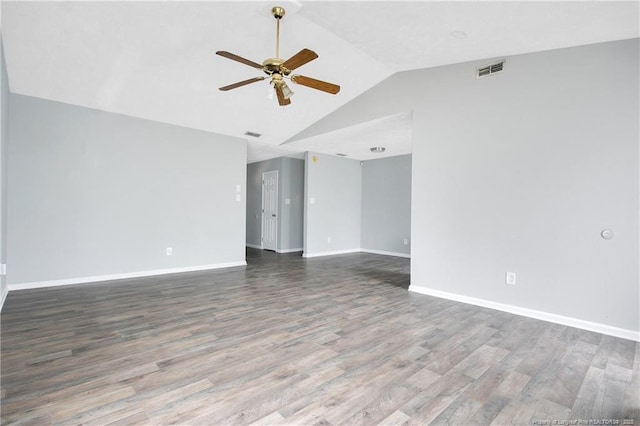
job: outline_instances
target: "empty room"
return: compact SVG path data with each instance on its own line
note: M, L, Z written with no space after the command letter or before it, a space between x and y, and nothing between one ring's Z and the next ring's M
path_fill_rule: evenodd
M640 1L467 2L450 1L1 1L0 6L0 423L28 425L224 425L428 425L634 425L640 421Z

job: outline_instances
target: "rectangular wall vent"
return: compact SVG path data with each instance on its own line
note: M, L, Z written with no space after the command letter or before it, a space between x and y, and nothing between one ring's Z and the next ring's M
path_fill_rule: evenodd
M249 131L247 131L246 130L245 135L258 138L259 136L260 138L261 134Z
M504 67L504 61L500 61L500 62L483 67L478 69L477 72L477 78L485 77L499 72L503 71Z

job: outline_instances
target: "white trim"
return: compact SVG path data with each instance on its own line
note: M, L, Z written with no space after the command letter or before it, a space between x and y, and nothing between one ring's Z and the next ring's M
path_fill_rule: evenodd
M275 252L278 253L283 253L302 252L304 248L294 248L292 249L276 249ZM246 246L251 248L258 249L262 250L264 248L262 246L246 243Z
M611 326L579 319L531 309L489 301L428 288L410 284L409 291L436 297L493 309L536 319L582 329L590 331L640 342L640 332Z
M209 270L240 266L246 266L246 261L234 262L195 266L147 271L106 275L66 279L47 281L29 282L9 285L9 291L30 289L78 284L82 284L143 277L189 272Z
M335 255L355 253L359 252L376 254L388 256L393 256L398 257L409 258L412 256L409 254L401 253L384 251L368 249L356 248L358 249L351 249L334 251L314 253L308 254L303 252L303 257L309 258L316 257ZM293 250L296 251L300 251L303 249Z
M0 313L1 311L3 306L9 291L9 287L5 287L5 289L0 296Z
M323 252L313 253L309 254L304 252L302 257L308 258L317 257L336 255L344 254L357 253L361 251L359 248L355 248L357 249L350 249L333 251Z
M302 252L303 250L303 248L294 248L292 249L277 249L276 252L279 253L287 253L298 252Z
M360 249L360 251L367 253L377 254L382 255L400 257L407 258L411 258L411 255L406 253L393 252L377 250L369 249Z

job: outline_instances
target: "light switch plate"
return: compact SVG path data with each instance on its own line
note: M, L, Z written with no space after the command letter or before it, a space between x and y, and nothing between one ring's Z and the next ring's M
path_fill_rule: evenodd
M285 203L286 205L290 205L291 204L291 200L289 198L285 198Z
M310 197L309 200L309 204L315 204L315 199L314 197Z
M505 277L505 283L509 285L516 285L516 273L514 272L506 272Z

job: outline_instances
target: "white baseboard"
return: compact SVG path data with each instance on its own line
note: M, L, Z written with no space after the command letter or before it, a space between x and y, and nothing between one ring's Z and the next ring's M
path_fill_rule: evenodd
M393 256L398 257L409 258L412 256L409 254L369 249L355 248L357 249L351 249L334 251L314 253L308 254L303 252L303 257L309 258L334 255L356 253L360 252L369 253L382 255L389 256ZM298 251L303 250L299 249Z
M275 251L278 253L288 253L297 252L301 252L304 250L301 248L295 248L293 249L279 249Z
M332 251L313 253L309 254L305 252L302 257L309 258L327 256L344 254L357 253L361 251L359 248L354 248L356 249L351 249Z
M0 295L0 313L1 311L9 291L8 287L5 287Z
M189 272L209 270L240 266L246 266L246 261L234 262L195 266L136 272L76 278L47 281L31 282L15 284L10 284L8 290L10 291L50 287L78 284L82 284L134 278Z
M411 258L410 254L395 252L391 252L378 250L368 249L360 249L361 252L376 254L390 256L400 257L407 258Z
M275 252L279 253L283 253L300 252L304 250L301 248L295 248L293 249L276 249ZM262 246L246 243L246 247L257 249L261 249L260 250L264 249Z
M640 342L640 332L574 318L530 309L461 295L414 285L410 285L409 291L436 297L493 309L536 319L573 327L612 336Z

